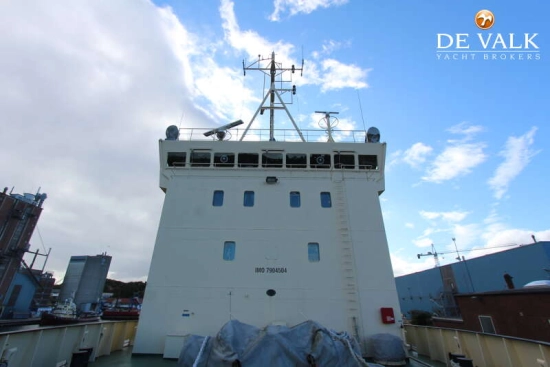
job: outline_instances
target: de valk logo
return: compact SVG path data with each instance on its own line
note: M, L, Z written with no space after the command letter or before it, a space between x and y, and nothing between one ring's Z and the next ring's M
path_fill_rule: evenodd
M492 27L495 21L495 19L494 15L491 11L487 10L481 10L476 13L475 18L475 24L481 29L486 30Z
M437 33L437 45L436 56L438 60L473 60L477 59L488 60L541 60L541 55L537 40L538 33L494 33L496 17L492 11L484 9L477 12L474 17L474 23L477 28L478 32L473 34L467 33ZM499 23L498 28L501 29L506 26Z

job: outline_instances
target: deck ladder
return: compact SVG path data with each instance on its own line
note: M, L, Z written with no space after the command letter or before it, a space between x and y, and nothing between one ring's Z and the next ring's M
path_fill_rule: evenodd
M357 283L355 271L355 263L352 238L350 229L348 208L345 189L345 181L334 181L334 204L336 211L336 216L341 255L342 283L344 295L346 303L348 328L353 331L353 335L356 339L358 343L362 343L359 331L360 319L360 307L357 288Z

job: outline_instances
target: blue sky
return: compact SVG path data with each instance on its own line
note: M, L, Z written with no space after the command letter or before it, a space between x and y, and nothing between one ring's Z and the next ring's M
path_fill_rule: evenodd
M299 91L290 110L304 129L318 121L315 110L339 111L340 128L361 129L376 125L388 147L386 189L381 199L395 275L433 267L433 258L415 256L430 251L432 242L441 254L454 249L452 237L467 258L503 249L493 247L531 243L533 234L539 240L550 240L548 184L549 97L550 65L548 60L550 27L547 17L550 7L544 0L517 2L487 1L368 1L360 0L158 1L127 1L113 2L84 1L64 4L11 2L0 15L0 45L6 52L0 63L0 108L3 112L0 152L5 158L2 164L3 186L15 187L14 192L35 192L39 187L49 195L38 227L43 237L33 236L31 249L53 247L47 268L61 278L71 255L95 254L105 251L113 255L111 277L122 280L146 279L164 195L158 188L157 142L168 125L213 127L238 119L249 120L261 97L263 79L255 74L242 75L242 61L275 52L285 66L305 60L303 77L293 77ZM514 34L519 42L527 32L539 48L515 52L516 60L496 49L497 60L485 60L483 51L465 60L441 60L437 56L437 34L467 34L471 50L482 51L476 35ZM474 15L483 8L492 11L496 22L490 30L479 30L474 23ZM453 254L439 256L440 263L452 262ZM281 114L278 126L289 127Z

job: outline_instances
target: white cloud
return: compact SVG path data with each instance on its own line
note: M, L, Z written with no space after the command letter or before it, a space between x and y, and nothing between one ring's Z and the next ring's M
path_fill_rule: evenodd
M427 237L421 237L423 238L419 238L412 241L415 246L423 248L424 247L431 247L431 246L433 242L431 238Z
M399 150L389 154L385 168L387 172L391 170L392 167L398 164L402 161L402 157L403 151Z
M465 143L463 144L455 144L448 147L440 154L436 158L427 172L426 176L422 176L422 180L435 183L440 183L458 177L463 176L471 172L473 168L484 162L488 156L484 153L485 143Z
M483 245L472 247L470 252L466 252L465 258L481 257L485 255L502 251L516 247L533 243L533 235L537 241L550 241L550 229L539 231L532 231L527 229L515 228L509 227L502 223L497 223L487 227L482 236L484 243Z
M321 7L326 8L333 6L339 6L344 4L348 2L348 0L274 0L274 12L270 15L269 19L273 21L280 21L280 15L286 11L290 12L289 16L293 16L300 13L308 14L312 12Z
M315 84L321 84L321 89L322 91L343 89L341 88L350 87L358 89L368 87L367 83L363 81L371 70L370 68L366 70L354 65L347 65L333 59L327 59L321 62L323 72L325 77L321 78L321 82Z
M241 31L234 12L234 3L229 0L221 0L220 13L223 22L222 24L225 34L225 38L229 45L236 50L246 52L250 59L256 60L259 54L265 57L270 57L272 52L276 50L276 56L278 61L287 65L294 64L289 58L294 48L292 44L281 41L275 42L270 42L262 37L257 32L251 31Z
M522 170L528 165L531 160L538 152L530 148L534 142L534 136L537 130L537 127L532 127L528 132L521 136L517 137L512 136L508 138L505 147L499 154L504 157L504 162L498 166L488 183L494 193L495 199L501 199L508 189L510 182L521 173Z
M414 144L408 149L404 152L403 157L403 161L408 164L412 167L417 167L421 165L426 161L426 157L431 153L433 149L431 147L424 144L420 142Z
M312 56L315 60L319 58L323 55L329 55L333 53L333 52L342 48L345 47L347 48L351 46L351 41L341 42L336 41L332 40L325 40L323 43L320 51L316 51L312 52Z
M455 211L445 212L436 212L420 211L419 213L423 218L431 220L438 219L442 219L449 222L459 222L465 219L465 217L470 213L466 212Z
M484 151L486 145L480 142L476 143L470 142L476 134L485 130L484 126L476 125L472 125L466 122L462 122L449 128L447 131L453 134L462 136L462 138L457 140L447 140L448 146L435 159L427 171L425 176L421 177L423 181L438 183L456 178L470 173L472 169L485 161L487 157Z
M210 102L215 97L197 87L196 58L215 66L202 43L184 28L169 8L158 8L148 1L117 1L119 2L57 3L35 3L31 8L23 2L11 2L4 4L0 13L0 48L4 51L0 63L0 107L5 122L0 135L0 155L10 157L3 167L4 184L15 187L14 192L35 192L39 186L48 195L38 226L42 235L42 242L36 232L31 241L31 249L53 247L46 269L54 272L58 280L64 273L71 255L95 255L104 251L113 256L110 272L122 280L145 279L154 244L163 197L158 185L158 139L163 137L166 126L179 123L183 111L183 127L218 125L213 116L232 115L233 108L222 105L211 113L195 106L197 97Z
M226 41L236 50L246 52L250 60L257 60L259 54L264 58L270 58L273 51L276 50L276 61L287 67L291 65L302 65L299 61L293 60L292 55L295 49L294 45L281 41L271 42L260 36L256 31L241 31L233 10L234 4L231 0L222 0L220 7L220 12L223 22L223 26ZM306 60L304 67L305 71L303 77L296 78L292 81L296 86L307 85L320 85L323 92L345 88L367 88L366 78L371 69L364 69L352 64L346 64L334 59L319 59L320 52L313 52L315 60ZM268 61L264 61L262 65L266 66Z
M415 227L413 223L407 222L409 223L405 223L405 227L407 228L414 229Z
M446 131L448 131L454 134L464 135L464 140L470 140L477 134L486 130L484 126L478 125L473 125L467 122L462 122L458 124L451 127Z
M399 252L396 253L391 253L391 259L393 270L394 276L399 276L416 272L422 271L428 269L433 268L435 264L432 256L421 257L419 260L416 255L410 257L406 257L402 256Z

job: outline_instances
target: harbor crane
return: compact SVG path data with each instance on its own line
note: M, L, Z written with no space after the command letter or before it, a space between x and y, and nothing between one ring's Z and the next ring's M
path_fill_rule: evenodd
M435 267L439 267L440 265L438 257L438 254L433 243L431 245L432 251L426 252L428 253L417 254L418 259L419 259L424 256L432 256L434 257Z

